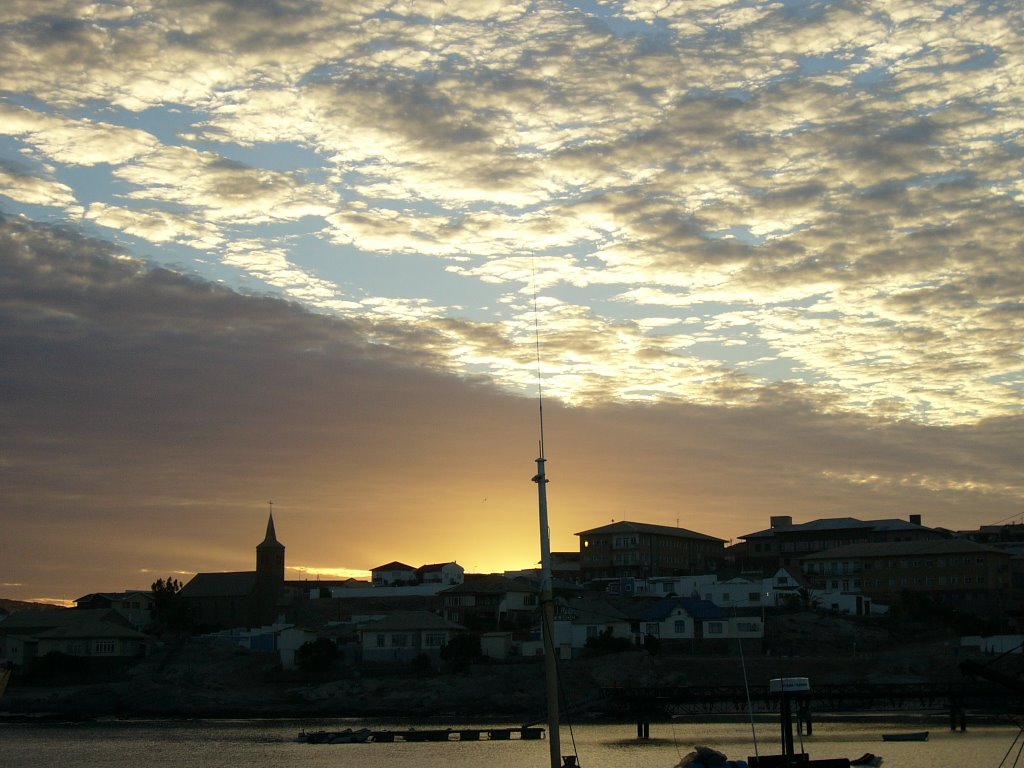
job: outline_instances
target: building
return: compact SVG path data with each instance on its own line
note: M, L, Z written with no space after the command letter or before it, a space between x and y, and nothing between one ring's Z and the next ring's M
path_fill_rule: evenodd
M524 578L511 579L495 574L472 576L463 583L441 592L443 614L446 619L475 630L492 630L522 628L534 622L538 614L538 586Z
M370 662L408 662L422 655L435 662L440 660L441 651L455 635L464 631L464 627L427 611L399 611L362 625L358 630L363 660Z
M640 618L637 629L640 636L656 638L663 643L689 649L722 650L724 643L715 641L729 641L733 643L738 639L763 640L763 621L760 615L740 616L707 600L677 597L664 599L647 608Z
M446 587L462 584L464 580L464 568L455 562L426 564L416 569L417 582L421 584L431 584Z
M200 627L219 629L234 627L255 627L272 624L278 617L279 603L284 595L285 547L277 540L272 512L268 520L265 538L256 548L256 571L197 573L178 593L189 608L193 622Z
M803 572L817 590L863 594L887 603L895 601L903 593L919 593L967 610L986 610L1004 603L1010 592L1010 554L1002 550L961 539L936 540L848 545L805 556L801 561Z
M622 521L575 534L580 538L580 578L585 582L598 579L625 578L650 578L660 576L673 576L716 571L724 558L724 540L688 530L683 528Z
M371 569L371 578L373 586L409 586L417 584L416 568L397 561L391 562Z
M740 536L742 542L731 548L730 553L738 570L746 572L774 573L780 567L799 567L801 557L831 549L857 544L912 542L947 538L943 532L921 526L921 515L911 515L908 520L886 519L864 521L850 517L820 519L805 523L794 524L791 516L772 516L768 529Z
M153 620L153 612L154 596L151 591L134 590L114 593L91 593L75 600L76 608L81 609L111 609L115 610L125 617L134 628L141 630L149 627Z
M0 664L8 663L15 667L23 668L31 664L34 659L56 652L78 657L114 662L135 658L144 655L150 638L131 627L125 616L113 609L75 609L50 611L25 611L12 613L0 621Z

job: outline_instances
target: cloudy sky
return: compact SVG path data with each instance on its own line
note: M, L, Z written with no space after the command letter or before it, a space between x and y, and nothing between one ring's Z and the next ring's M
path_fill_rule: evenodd
M684 527L729 540L767 527L768 516L881 518L922 514L925 524L959 529L1018 519L1024 514L1024 363L1024 20L1019 2L714 0L363 2L299 0L5 1L0 21L0 597L67 600L92 591L145 587L161 575L252 568L271 499L292 577L329 577L399 560L411 565L456 560L473 572L532 566L537 558L534 470L538 446L538 387L543 391L553 547L576 550L578 532L621 518Z

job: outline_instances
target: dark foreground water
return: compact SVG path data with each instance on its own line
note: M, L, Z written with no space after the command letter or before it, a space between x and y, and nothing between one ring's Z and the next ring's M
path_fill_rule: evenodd
M289 766L347 768L545 768L548 762L548 741L497 741L430 743L305 744L294 741L300 730L380 726L374 721L243 721L117 721L57 724L0 723L0 767L5 768L180 768L191 766L206 768L263 768ZM952 733L935 726L876 723L816 724L813 737L804 739L804 749L814 758L857 757L868 751L884 757L884 768L996 768L1016 765L1015 726L977 726L964 733ZM698 743L711 746L738 760L755 753L750 723L695 723L678 721L652 725L650 742L637 743L632 725L583 725L562 731L562 753L577 752L582 768L671 768ZM778 725L766 722L757 726L760 755L778 752ZM883 732L930 730L928 742L882 742ZM434 723L424 727L460 727L458 723Z

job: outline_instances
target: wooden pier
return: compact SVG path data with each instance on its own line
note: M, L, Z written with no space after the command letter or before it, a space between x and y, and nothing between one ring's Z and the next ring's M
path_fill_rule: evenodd
M411 729L385 730L365 729L333 731L326 730L302 731L297 738L298 742L316 744L341 744L364 743L481 741L539 740L545 738L545 729L537 727L519 727L423 729Z

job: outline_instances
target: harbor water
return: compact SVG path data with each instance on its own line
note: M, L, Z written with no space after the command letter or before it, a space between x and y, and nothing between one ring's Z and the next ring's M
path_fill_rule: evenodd
M0 764L7 768L241 768L277 768L282 766L368 768L411 766L418 768L545 768L548 762L547 740L344 744L308 744L295 741L300 730L382 727L381 722L365 720L273 721L260 720L212 721L111 721L68 723L0 722ZM1015 766L1017 726L983 725L958 733L936 727L878 722L864 723L815 723L813 736L803 738L802 748L814 758L858 757L867 752L883 756L883 768L994 768ZM586 724L562 729L562 753L578 753L581 768L672 768L697 744L713 747L733 759L745 759L756 752L750 723L702 723L675 721L651 725L651 738L643 743L635 739L635 726ZM778 726L764 721L756 726L757 754L771 754L779 752ZM931 732L927 742L883 742L882 733L923 730ZM461 727L457 723L432 723L423 727Z

